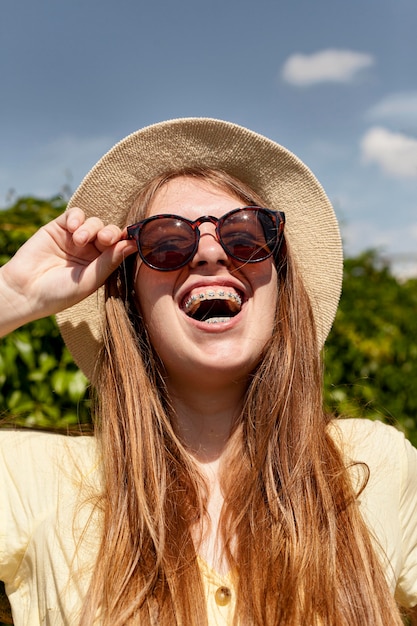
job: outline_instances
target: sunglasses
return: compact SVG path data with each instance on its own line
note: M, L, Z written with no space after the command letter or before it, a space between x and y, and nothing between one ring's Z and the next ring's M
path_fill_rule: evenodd
M206 222L214 223L217 240L229 257L243 263L255 263L263 261L278 252L283 237L285 213L255 206L249 206L235 209L218 218L211 216L203 216L194 221L180 216L168 214L159 214L127 227L128 238L136 240L139 254L144 263L154 270L165 271L177 270L190 262L197 251L200 239L199 226Z

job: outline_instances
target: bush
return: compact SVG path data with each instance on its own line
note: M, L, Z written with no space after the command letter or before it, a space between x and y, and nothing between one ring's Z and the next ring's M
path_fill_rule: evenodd
M357 257L346 260L343 293L334 325L325 347L325 401L328 409L338 415L379 419L399 426L417 446L417 279L401 282L392 273L388 264L375 252L367 252ZM54 318L48 318L31 323L0 340L0 401L4 414L13 415L19 424L43 427L61 428L90 422L87 380L75 365L61 338ZM0 212L0 262L4 264L35 230L64 210L66 205L60 197L44 200L27 197L18 200L14 206Z
M381 260L377 253L372 251L346 260L343 292L337 316L325 348L325 395L327 406L339 415L360 416L381 420L399 426L417 446L417 278L402 282L392 274L389 265Z
M76 366L62 340L54 318L50 317L30 323L4 338L0 339L0 405L4 416L12 416L17 424L33 427L64 428L89 421L88 381ZM55 218L65 210L65 204L61 198L55 197L48 201L27 197L18 200L14 206L6 210L0 211L0 263L4 264L29 237L42 225Z

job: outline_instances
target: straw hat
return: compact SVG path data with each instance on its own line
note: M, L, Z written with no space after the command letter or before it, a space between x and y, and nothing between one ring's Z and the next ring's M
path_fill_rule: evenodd
M338 225L332 206L320 184L308 168L296 156L280 145L243 127L224 121L206 118L186 118L167 121L144 128L130 135L118 143L92 168L70 200L68 207L78 206L84 210L87 216L98 216L106 223L114 223L121 227L126 226L126 215L140 189L152 178L169 170L186 167L201 166L224 170L246 183L263 198L267 208L284 211L286 215L285 234L302 274L305 286L312 303L320 347L324 343L333 321L339 300L342 280L342 248ZM91 380L101 342L104 294L102 288L91 296L56 316L62 335L76 362Z

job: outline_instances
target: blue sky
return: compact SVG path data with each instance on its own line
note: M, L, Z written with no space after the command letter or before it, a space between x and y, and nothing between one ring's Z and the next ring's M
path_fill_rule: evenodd
M5 207L17 196L28 194L49 197L69 186L74 190L86 172L115 142L139 127L166 119L185 116L211 116L239 123L280 142L301 157L319 177L333 203L341 222L346 251L351 255L370 247L378 247L404 274L417 271L417 0L193 0L147 0L2 0L0 26L1 121L0 126L0 207Z

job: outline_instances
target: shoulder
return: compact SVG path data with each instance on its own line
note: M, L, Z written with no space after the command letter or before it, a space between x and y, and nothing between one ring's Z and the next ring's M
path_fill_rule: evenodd
M358 504L383 561L391 588L400 603L406 606L414 606L417 602L417 451L399 430L379 422L357 419L333 421L330 427L331 436L341 450L358 496Z
M28 555L29 545L41 547L54 540L60 528L67 528L66 523L71 521L80 504L101 490L101 464L96 441L93 437L70 437L35 431L0 430L0 548L0 578L6 581L12 580L21 563L23 554ZM64 544L65 540L60 537L58 541Z
M16 446L23 449L35 449L39 447L53 449L61 448L92 450L96 447L96 440L94 436L88 436L84 435L76 436L72 436L34 429L0 428L0 451L3 452L8 449L8 445Z
M330 425L330 433L335 442L340 448L347 459L360 462L368 462L372 465L380 465L381 461L395 464L399 461L405 461L416 458L417 452L407 440L402 432L393 427L378 421L373 421L365 419L342 419L332 421Z
M7 429L0 429L0 474L5 478L10 474L14 483L19 482L19 477L24 481L40 480L40 476L45 472L49 474L49 480L64 470L72 470L78 466L82 474L82 468L89 468L98 464L98 451L96 438L86 436L72 437L38 431Z
M375 421L368 419L351 418L347 419L335 419L330 424L331 433L340 433L343 439L349 439L353 441L359 441L365 438L374 437L390 438L399 436L402 438L403 434L395 428L377 420Z
M34 521L57 509L63 501L73 502L87 489L91 492L99 492L102 486L102 466L96 440L92 437L71 437L36 431L0 430L0 483L2 487L0 491L0 536L3 529L13 527L18 518L22 526L29 530Z
M403 498L409 496L414 497L417 493L417 451L405 437L402 432L381 422L362 419L348 419L333 421L330 426L330 433L341 451L347 466L351 468L352 476L360 481L361 465L369 469L369 478L365 492L369 495L371 491L377 494L381 492L385 492L385 498L400 504Z

